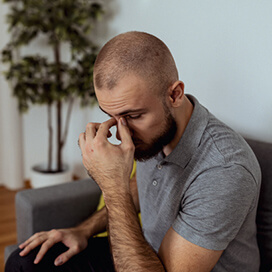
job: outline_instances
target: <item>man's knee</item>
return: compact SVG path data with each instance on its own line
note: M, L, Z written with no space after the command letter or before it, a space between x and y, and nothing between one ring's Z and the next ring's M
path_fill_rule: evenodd
M111 255L107 238L91 238L89 241L88 247L82 252L71 259L66 263L59 267L54 266L54 260L62 253L69 249L61 243L55 244L45 255L39 264L33 264L40 247L36 248L27 255L22 258L19 254L21 250L19 249L13 252L7 261L6 265L5 272L35 272L74 271L114 271L113 263L111 257Z
M36 249L30 252L27 256L22 257L18 254L22 251L18 248L10 255L6 263L5 268L5 272L24 272L22 271L32 272L37 271L34 263L34 260L36 256L39 249L39 248Z
M58 271L58 267L54 266L54 261L58 255L59 256L62 253L68 249L68 248L61 243L57 243L51 248L48 251L43 258L38 264L34 264L34 261L40 249L40 246L32 250L28 255L21 257L19 254L21 250L22 249L18 249L14 251L8 259L6 264L5 271L6 272L39 272Z

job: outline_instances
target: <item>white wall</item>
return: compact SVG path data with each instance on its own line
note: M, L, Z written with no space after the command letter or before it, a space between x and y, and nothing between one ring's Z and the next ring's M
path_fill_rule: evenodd
M9 86L2 73L5 69L1 62L0 67L0 185L4 185L11 189L23 187L23 166L22 161L23 161L22 126L22 121L17 110L17 101L12 96ZM1 4L0 7L0 52L9 39L5 22L6 7Z
M272 25L272 1L242 0L237 1L231 0L182 1L178 0L164 1L152 1L142 0L134 1L118 0L119 11L113 21L112 28L120 32L131 30L143 30L154 34L164 40L171 50L175 58L180 73L180 77L185 83L186 91L194 95L217 116L243 134L254 138L271 142L272 138L272 85L271 81L272 71L272 37L271 33Z
M255 0L211 0L199 1L171 0L167 1L161 0L108 0L106 8L106 22L101 22L96 31L96 41L102 45L109 39L119 33L132 30L146 31L159 37L168 45L174 56L180 73L180 78L185 82L186 92L194 95L214 114L242 134L257 139L272 142L272 85L271 81L272 69L272 37L271 33L272 25L272 1L268 0L259 1ZM36 107L23 117L24 133L24 160L25 178L29 178L29 168L36 162L43 161L47 151L44 142L46 142L46 120L45 109ZM80 152L77 146L77 140L79 133L85 130L85 126L88 121L102 121L106 118L98 109L92 110L81 110L77 106L72 117L72 123L67 145L65 149L65 159L74 169L76 174L82 177L86 175L82 167Z

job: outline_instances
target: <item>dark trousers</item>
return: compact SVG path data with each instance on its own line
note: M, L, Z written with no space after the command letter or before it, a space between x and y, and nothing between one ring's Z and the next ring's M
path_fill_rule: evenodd
M36 265L33 263L36 256L39 250L39 247L35 249L26 256L22 258L19 254L21 250L19 249L15 250L11 255L7 261L5 269L5 272L64 272L77 272L104 271L113 272L114 268L112 258L109 247L108 238L90 238L89 241L88 246L85 250L71 258L68 262L60 266L56 267L54 264L54 260L62 253L68 249L61 242L53 246L46 254L40 263Z

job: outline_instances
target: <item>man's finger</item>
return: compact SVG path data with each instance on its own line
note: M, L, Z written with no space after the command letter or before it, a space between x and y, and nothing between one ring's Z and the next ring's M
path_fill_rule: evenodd
M58 242L58 241L47 240L47 241L43 243L34 261L34 264L38 264L42 259L46 253L54 244Z
M109 138L108 137L109 132L110 128L114 126L115 124L116 126L116 119L112 118L107 121L101 124L97 132L97 137L101 137L105 139Z
M77 252L71 248L69 249L68 250L57 257L54 263L56 265L54 266L59 266L65 263L71 258L78 253L80 252Z
M86 136L85 140L89 139L89 138L93 139L96 135L97 131L99 128L101 124L102 123L88 123L86 127L85 138Z
M22 249L26 247L31 241L29 238L28 240L27 240L19 245L19 248Z
M121 144L128 144L134 146L133 143L131 136L131 135L128 125L127 127L127 122L125 118L121 117L118 121L118 130L121 142L123 143Z
M26 246L24 248L19 254L21 256L25 256L31 251L38 246L42 244L45 240L46 239L38 238L40 239L36 239L31 242Z
M25 247L40 236L43 235L43 232L39 232L41 233L36 233L30 237L24 242L19 245L19 248L22 249Z
M85 139L85 135L86 134L82 133L79 135L78 144L80 149L82 150L83 144L84 144L86 140Z

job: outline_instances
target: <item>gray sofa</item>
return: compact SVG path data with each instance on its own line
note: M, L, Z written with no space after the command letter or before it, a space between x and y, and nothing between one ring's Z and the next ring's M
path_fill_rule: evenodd
M49 230L55 228L64 228L73 226L79 223L91 215L95 210L97 206L100 194L100 190L96 184L92 180L88 179L61 185L38 189L25 190L16 194L16 199L17 234L18 243L21 243L34 233L40 231ZM251 140L247 140L258 158L262 171L262 184L257 216L256 220L258 228L258 232L257 236L261 255L261 266L260 271L268 271L272 270L272 144ZM10 245L5 250L5 260L9 255L18 245Z

